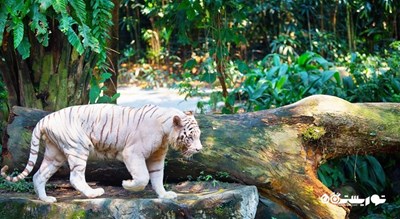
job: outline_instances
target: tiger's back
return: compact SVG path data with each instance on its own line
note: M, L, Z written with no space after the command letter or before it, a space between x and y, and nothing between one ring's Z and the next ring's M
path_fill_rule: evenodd
M168 133L163 133L166 125L172 126L172 116L181 113L173 109L166 110L154 105L146 105L140 108L123 107L109 104L96 104L94 105L86 105L69 107L61 110L56 114L51 114L45 117L41 126L43 135L53 142L57 144L67 153L72 153L72 151L77 150L79 146L84 147L78 150L80 153L89 154L98 158L106 158L122 160L120 153L126 145L131 145L144 138L160 136ZM53 136L63 136L64 141L61 141Z

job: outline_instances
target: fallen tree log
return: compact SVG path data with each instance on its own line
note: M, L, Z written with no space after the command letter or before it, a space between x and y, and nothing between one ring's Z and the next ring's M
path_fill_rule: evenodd
M184 177L197 173L202 170L212 172L226 172L235 181L251 185L256 185L260 194L288 208L303 218L345 218L349 212L349 208L329 203L322 203L320 196L333 193L317 179L316 174L317 167L328 159L355 154L359 155L400 151L400 104L394 103L375 103L353 104L336 97L321 95L316 95L304 99L296 103L275 109L256 112L232 115L196 115L201 129L204 149L202 153L194 156L190 161L183 159L178 153L170 151L166 172L166 178ZM35 124L45 113L36 110L14 107L12 112L13 116L7 128L7 134L4 139L3 164L23 169L29 153L30 131ZM88 166L87 177L103 177L112 176L115 180L117 175L127 179L129 175L124 176L125 169L121 162L110 161L92 161ZM64 168L58 172L62 175L68 174L68 168Z

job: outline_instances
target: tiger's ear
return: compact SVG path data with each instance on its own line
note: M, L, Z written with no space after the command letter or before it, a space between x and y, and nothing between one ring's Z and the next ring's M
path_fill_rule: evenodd
M194 115L194 111L185 111L184 113L189 116L193 116Z
M174 116L173 119L173 126L178 128L182 128L183 127L181 119L179 116Z

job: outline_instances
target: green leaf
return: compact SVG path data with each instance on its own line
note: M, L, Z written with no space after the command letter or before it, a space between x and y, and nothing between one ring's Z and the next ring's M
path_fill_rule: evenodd
M49 35L48 24L46 16L39 11L39 6L38 4L34 4L31 9L32 13L32 20L29 24L30 28L35 34L38 41L44 46L48 46Z
M250 94L250 98L251 100L255 100L259 98L264 94L265 90L269 87L267 83L263 83L261 81L261 83L259 82L260 85L256 89L253 93Z
M71 17L66 14L62 14L62 17L60 21L59 29L66 35L68 40L70 43L80 55L82 55L84 51L84 48L81 41L79 37L75 32L72 27L73 24L76 24L75 20Z
M17 48L22 41L24 36L24 25L21 19L17 18L18 17L13 17L13 22L14 28L13 26L14 40L14 48Z
M368 160L370 167L371 165L371 171L375 174L377 179L381 186L384 186L386 182L386 176L384 171L380 163L375 157L371 156L366 156L367 162Z
M332 186L332 179L328 176L327 176L323 173L320 171L317 172L318 177L324 185L328 187Z
M335 78L337 85L337 86L341 87L342 85L341 76L340 78L340 73L337 71L336 70L333 76Z
M72 7L75 11L76 14L79 19L81 24L87 23L86 22L86 5L84 1L85 0L68 0L68 1Z
M272 68L268 70L267 74L267 78L270 79L274 78L275 76L274 77L275 72L277 72L280 68L279 66L276 66L272 67Z
M66 7L67 3L67 0L52 0L52 5L54 9L57 13L66 13L67 11Z
M25 59L29 57L30 55L30 51L31 45L27 36L25 36L17 48L17 50L21 55L23 59Z
M236 61L236 62L239 72L243 73L243 74L249 71L250 71L250 69L246 63L240 60Z
M229 104L230 106L234 106L236 98L235 93L230 93L225 100L225 102Z
M99 53L100 53L100 50L99 41L92 35L91 30L87 25L83 24L84 25L79 26L79 35L83 37L82 44L83 42L83 47L86 48L88 47L92 49L94 52Z
M327 81L331 79L336 72L337 71L330 70L326 70L328 71L323 71L322 74L321 79L321 83L325 83Z
M52 4L53 0L42 0L38 1L40 2L40 11L44 13Z
M110 97L106 95L105 95L98 97L96 101L96 103L110 103L112 102Z
M111 102L114 102L119 98L121 94L119 93L115 93L111 98Z
M92 78L91 85L89 93L89 100L90 104L92 104L96 103L96 101L100 95L101 91L101 90L96 81L94 78Z
M3 41L4 29L5 29L8 15L8 10L7 12L6 6L5 4L1 4L0 7L0 44L1 46Z
M206 72L206 74L205 72L202 76L201 74L200 81L203 81L208 83L211 84L215 82L217 78L217 74L213 73Z
M273 57L273 65L276 66L280 66L281 65L280 58L278 54L274 54Z
M279 69L279 73L278 76L281 76L287 74L288 68L289 68L287 64L285 63L281 65Z
M304 53L298 58L297 62L300 66L304 67L307 63L309 59L311 59L314 55L314 53L310 52L306 52Z
M73 30L72 28L69 28L66 34L67 35L67 39L80 55L82 55L84 51L84 48L81 42L79 37L78 36Z
M196 60L194 59L189 59L189 60L185 62L183 68L186 69L190 69L194 68L197 64Z
M112 74L107 72L105 72L101 74L100 77L99 83L104 83L104 82L112 77Z
M289 76L285 75L279 79L275 85L275 89L280 90L281 90L281 89L286 82L288 78L288 77Z

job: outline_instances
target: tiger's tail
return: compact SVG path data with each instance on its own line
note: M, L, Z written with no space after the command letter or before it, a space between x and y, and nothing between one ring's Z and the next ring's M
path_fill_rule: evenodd
M18 182L18 181L23 179L27 176L29 175L32 170L33 169L38 157L39 149L43 120L41 120L35 127L32 133L32 134L29 159L27 164L23 172L22 172L17 176L14 177L7 175L6 171L10 168L6 165L1 169L1 176L5 178L5 180L9 181L10 182Z

